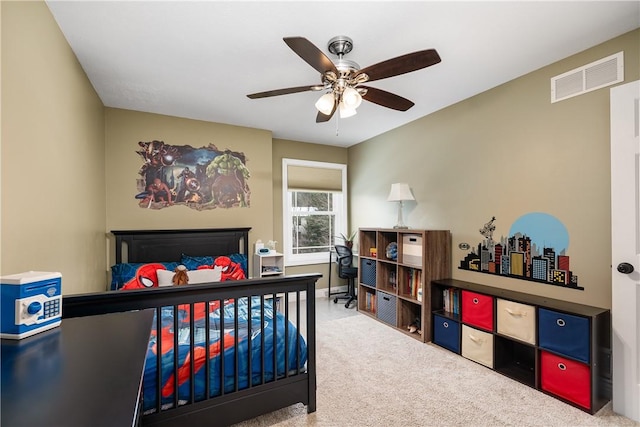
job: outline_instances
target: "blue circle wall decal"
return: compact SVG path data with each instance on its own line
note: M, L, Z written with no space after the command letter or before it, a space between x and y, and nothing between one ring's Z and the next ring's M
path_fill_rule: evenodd
M536 245L539 252L544 248L553 248L557 254L563 254L568 250L569 244L569 236L566 228L562 222L550 214L538 212L526 214L518 218L511 226L509 232L509 236L513 236L519 233L528 236L531 240L532 244Z

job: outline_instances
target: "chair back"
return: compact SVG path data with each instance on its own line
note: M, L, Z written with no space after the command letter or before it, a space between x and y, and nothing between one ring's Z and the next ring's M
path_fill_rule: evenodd
M337 255L338 270L338 274L340 278L345 278L345 270L348 269L353 270L351 267L353 259L353 255L351 250L349 247L342 245L334 245L335 250Z

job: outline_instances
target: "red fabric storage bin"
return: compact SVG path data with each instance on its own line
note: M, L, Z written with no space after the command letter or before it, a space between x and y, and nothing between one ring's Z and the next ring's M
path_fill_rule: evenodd
M563 398L587 409L591 409L591 393L590 370L588 365L543 351L541 351L541 358L540 362L541 372L541 388L548 392Z
M462 290L461 294L462 308L462 322L488 331L493 331L494 326L494 310L493 297L473 292Z

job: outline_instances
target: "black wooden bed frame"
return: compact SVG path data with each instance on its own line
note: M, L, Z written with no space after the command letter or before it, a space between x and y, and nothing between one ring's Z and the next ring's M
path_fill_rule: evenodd
M234 392L225 392L223 387L221 394L203 401L194 402L194 381L191 381L191 397L187 404L179 405L175 396L172 409L160 409L159 386L156 413L141 416L142 426L229 425L298 403L306 404L308 414L316 411L315 284L321 274L308 274L193 285L165 287L123 291L114 291L64 296L62 314L64 318L77 317L151 308L158 310L162 307L190 304L192 312L196 303L234 299L251 296L276 300L287 301L283 308L285 319L292 322L298 331L306 331L307 353L306 368L300 366L293 372L289 371L267 382L263 378L260 384L239 390L237 384L238 372L235 373L236 382ZM116 263L153 262L179 260L183 253L192 256L217 256L238 253L248 254L248 228L228 228L224 229L155 230L112 231L116 239ZM306 328L301 325L301 304L306 304ZM204 369L209 373L209 359L206 357ZM295 319L290 318L291 310L295 310ZM191 379L195 373L191 364ZM162 328L158 319L157 330ZM251 339L247 342L251 349ZM209 383L206 387L208 397ZM236 370L238 365L236 352Z

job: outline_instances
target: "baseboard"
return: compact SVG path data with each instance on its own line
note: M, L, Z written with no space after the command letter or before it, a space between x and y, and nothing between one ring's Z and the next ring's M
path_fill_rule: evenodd
M333 295L330 297L328 288L315 289L315 299L321 299L332 298L335 296ZM347 293L347 285L344 286L331 286L331 294ZM296 293L289 293L289 301L294 302L296 297ZM306 293L300 293L300 300L306 300Z
M322 289L317 289L316 292L316 298L327 298L331 298L335 295L330 296L329 295L329 290L328 288L324 288ZM343 286L333 286L331 289L331 293L334 294L346 293L347 291L347 286L345 285Z

